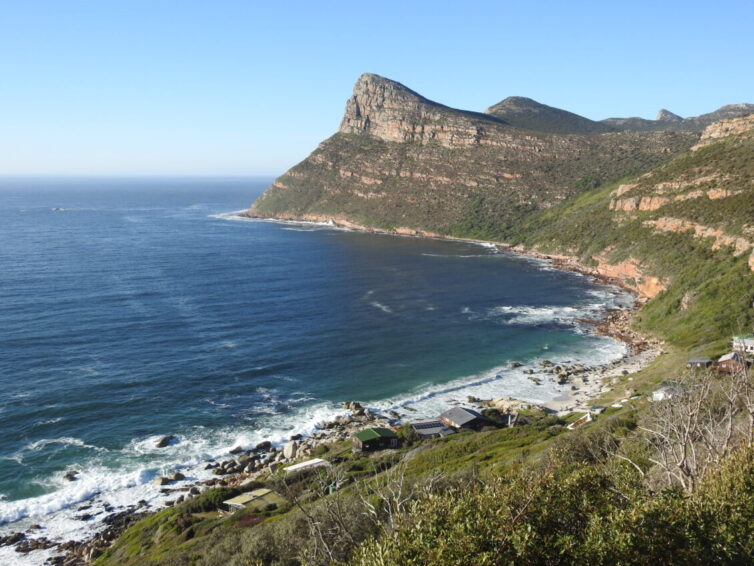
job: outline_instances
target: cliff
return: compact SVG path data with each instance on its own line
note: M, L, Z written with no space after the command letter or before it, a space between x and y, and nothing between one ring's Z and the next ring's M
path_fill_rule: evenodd
M255 216L304 219L338 217L381 228L401 228L456 235L489 235L491 228L501 238L505 228L525 215L555 205L590 187L599 186L625 176L648 170L682 152L699 140L696 132L610 132L597 135L553 133L523 129L497 116L454 109L431 101L399 83L367 73L359 78L347 104L339 132L322 143L310 156L280 177L254 204L248 214ZM546 115L537 126L546 130Z

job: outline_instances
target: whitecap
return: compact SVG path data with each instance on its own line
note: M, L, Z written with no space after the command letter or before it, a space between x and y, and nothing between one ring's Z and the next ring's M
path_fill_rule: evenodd
M391 314L393 313L393 310L389 307L377 301L371 301L370 305L376 308L381 310L386 313Z

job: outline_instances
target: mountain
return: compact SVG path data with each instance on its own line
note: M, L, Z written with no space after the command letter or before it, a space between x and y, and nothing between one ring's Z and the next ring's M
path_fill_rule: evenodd
M507 99L489 110L499 115L464 112L432 102L399 83L368 73L357 80L338 132L322 143L310 156L277 179L246 213L250 216L310 220L402 233L462 237L505 242L519 249L562 256L601 275L615 277L650 301L643 322L645 331L658 332L686 348L720 347L741 326L754 319L749 291L754 267L754 244L752 168L754 116L732 117L747 113L753 105L730 105L708 114L684 119L663 109L653 123L667 126L662 130L567 134L522 129L522 116L533 110L541 129L554 129L554 123L589 126L589 120L521 98ZM711 313L723 311L734 303L738 317Z
M744 116L754 113L754 104L743 103L724 106L712 112L695 117L683 118L665 109L661 109L658 113L656 120L649 120L637 117L627 118L609 118L599 122L615 129L625 131L657 131L661 130L692 131L700 131L715 122L724 119Z
M316 220L351 221L372 227L465 236L503 235L506 227L518 222L522 215L555 205L590 187L599 186L632 174L643 172L686 150L698 140L698 132L610 132L597 135L536 132L521 129L496 116L453 109L428 100L400 83L372 74L363 75L357 80L338 132L322 143L310 156L277 179L251 207L250 216Z
M485 112L490 115L500 118L509 124L522 129L543 132L565 134L602 133L616 131L616 129L606 124L594 121L570 112L542 104L529 98L515 96L507 98L489 108Z

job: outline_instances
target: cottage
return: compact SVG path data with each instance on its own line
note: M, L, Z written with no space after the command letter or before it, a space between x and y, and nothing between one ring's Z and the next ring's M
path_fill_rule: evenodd
M740 352L746 354L754 354L754 334L747 334L745 335L734 336L732 340L732 349L737 352Z
M714 364L713 360L706 358L692 358L687 361L686 368L689 369L705 369L709 368Z
M731 374L746 368L746 363L742 355L737 352L731 352L731 353L721 356L716 364L717 369L722 372Z
M354 450L363 451L371 451L391 448L399 448L399 440L396 434L391 430L386 428L376 427L362 430L354 433L352 437L352 442Z
M414 423L411 424L412 429L422 438L437 438L456 433L454 429L448 427L442 422L438 420L427 420Z
M490 421L477 412L471 409L460 407L453 407L439 416L439 420L446 426L458 429L463 428L467 429L478 430L485 426L489 425Z

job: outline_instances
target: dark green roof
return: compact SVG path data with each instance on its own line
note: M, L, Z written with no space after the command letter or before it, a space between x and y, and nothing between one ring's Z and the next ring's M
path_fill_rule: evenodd
M397 438L396 434L392 430L385 428L369 428L354 433L354 436L363 442L379 438Z

